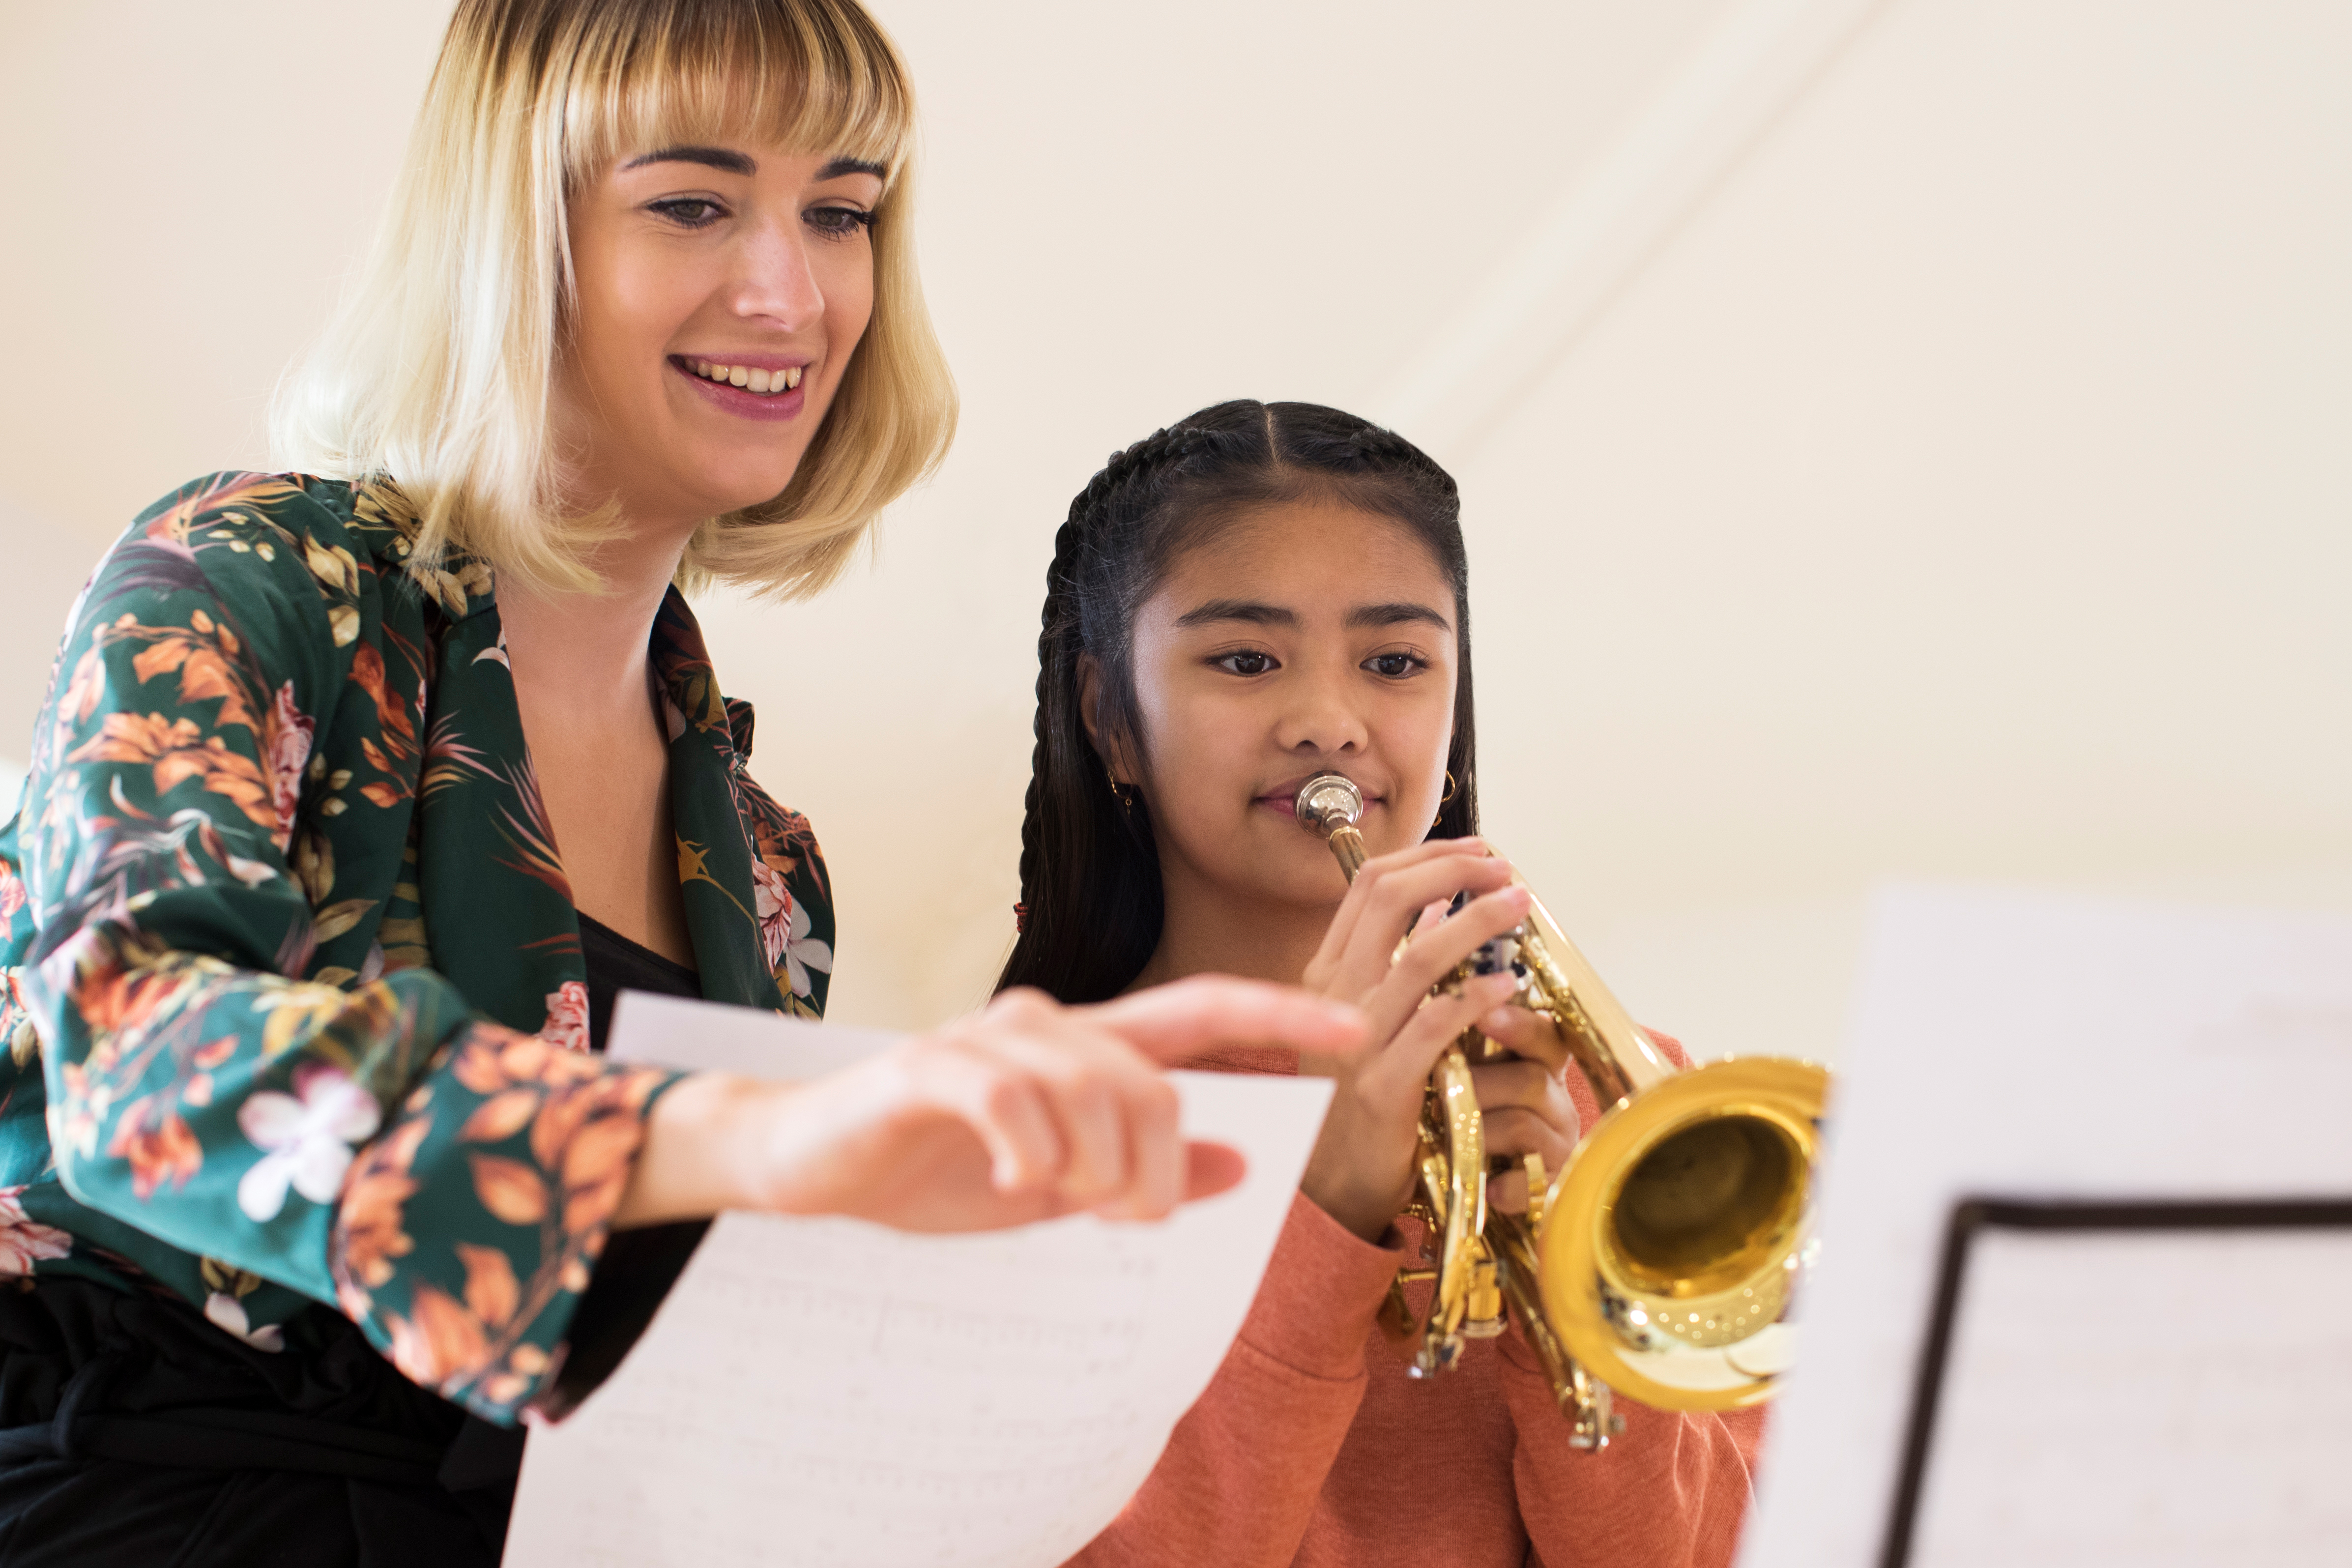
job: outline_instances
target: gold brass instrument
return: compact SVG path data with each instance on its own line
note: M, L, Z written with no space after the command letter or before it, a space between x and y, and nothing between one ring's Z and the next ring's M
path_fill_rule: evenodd
M1623 1425L1611 1409L1612 1388L1659 1409L1727 1409L1762 1403L1794 1360L1796 1325L1782 1320L1811 1258L1809 1197L1829 1076L1819 1065L1788 1058L1732 1058L1679 1070L1637 1026L1538 900L1519 929L1485 945L1438 987L1452 990L1477 973L1512 973L1519 983L1513 1002L1550 1020L1604 1112L1556 1178L1547 1183L1540 1157L1528 1156L1528 1211L1524 1217L1489 1210L1485 1194L1489 1170L1469 1064L1501 1053L1474 1028L1451 1045L1433 1073L1423 1110L1415 1194L1405 1212L1426 1225L1434 1261L1400 1273L1381 1313L1382 1327L1411 1354L1415 1375L1431 1375L1454 1364L1466 1339L1499 1334L1507 1310L1547 1369L1576 1447L1598 1452ZM1340 774L1308 779L1295 799L1298 822L1325 839L1351 882L1366 860L1360 790ZM1433 1283L1426 1314L1412 1313L1402 1287L1419 1279Z

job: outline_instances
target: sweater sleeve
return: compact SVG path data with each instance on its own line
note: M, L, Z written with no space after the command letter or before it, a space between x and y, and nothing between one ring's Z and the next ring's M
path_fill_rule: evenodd
M1570 1424L1560 1415L1539 1362L1515 1330L1501 1340L1502 1383L1515 1428L1514 1484L1522 1520L1538 1559L1548 1568L1605 1564L1612 1568L1723 1568L1731 1562L1751 1489L1748 1464L1727 1420L1711 1413L1669 1413L1620 1401L1626 1430L1598 1456L1570 1447Z
M1113 1523L1070 1563L1090 1568L1120 1564L1216 1563L1222 1568L1278 1568L1292 1563L1364 1394L1368 1376L1364 1355L1375 1312L1402 1259L1402 1248L1371 1246L1341 1226L1302 1194L1296 1195L1263 1283L1239 1335L1209 1387L1179 1424L1151 1475Z
M39 1038L56 1170L73 1199L149 1237L343 1308L408 1376L494 1419L510 1420L545 1379L641 1144L647 1109L674 1075L589 1058L475 1017L448 981L425 968L332 984L303 979L319 943L369 911L314 908L290 855L313 734L355 693L350 640L312 578L347 569L268 519L290 486L233 475L155 512L103 562L74 617L41 731L18 838L36 933L18 984Z

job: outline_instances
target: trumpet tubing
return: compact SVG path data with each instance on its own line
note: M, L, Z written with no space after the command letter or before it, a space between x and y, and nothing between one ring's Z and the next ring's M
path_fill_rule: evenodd
M1501 968L1520 977L1515 1002L1549 1018L1604 1109L1602 1118L1545 1191L1533 1160L1527 1218L1486 1210L1483 1126L1468 1080L1469 1054L1491 1049L1475 1031L1447 1049L1423 1103L1419 1184L1411 1208L1439 1243L1431 1311L1411 1322L1400 1279L1381 1320L1424 1375L1452 1365L1465 1338L1499 1331L1505 1302L1549 1373L1578 1447L1598 1451L1622 1423L1610 1413L1612 1388L1662 1409L1729 1409L1767 1400L1794 1357L1794 1326L1784 1321L1799 1278L1811 1260L1810 1197L1828 1077L1819 1065L1788 1058L1730 1058L1681 1070L1640 1029L1538 900L1518 931L1476 954L1440 987ZM1299 822L1324 838L1351 882L1366 860L1360 790L1342 775L1326 773L1302 785L1295 805Z

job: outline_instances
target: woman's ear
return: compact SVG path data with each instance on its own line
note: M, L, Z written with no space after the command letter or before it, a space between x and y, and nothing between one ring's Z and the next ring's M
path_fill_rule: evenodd
M1115 782L1122 785L1136 782L1129 776L1120 747L1107 739L1100 721L1101 669L1098 662L1091 653L1079 656L1077 697L1080 717L1088 738L1099 756L1104 758Z

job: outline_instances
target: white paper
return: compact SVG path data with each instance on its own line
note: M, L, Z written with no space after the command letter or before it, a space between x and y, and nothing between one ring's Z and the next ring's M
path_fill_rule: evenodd
M2352 1195L2352 922L2334 917L2179 910L1979 889L1908 889L1883 898L1832 1106L1821 1227L1824 1251L1807 1289L1802 1363L1771 1422L1743 1568L1860 1568L1879 1561L1948 1211L1960 1197L2124 1200ZM2340 1299L2270 1300L2261 1281L2222 1277L2208 1291L2141 1302L2151 1320L2131 1330L2195 1346L2276 1306L2340 1313ZM2080 1452L2079 1487L2118 1497L2161 1463L2159 1433L2118 1405L2099 1443ZM2095 1346L2121 1329L2050 1313L2049 1333L2076 1342L2084 1367L2007 1405L2018 1430L2068 1420L2067 1401L2095 1396ZM1929 1482L1978 1496L1964 1447L1931 1455ZM2126 1546L2080 1545L2074 1562L2149 1562ZM2268 1506L2260 1493L2216 1499L2258 1524ZM2178 1363L2150 1367L2150 1377L2194 1375L2193 1349ZM2340 1411L2352 1391L2339 1383L2312 1395ZM2291 1441L2264 1427L2243 1441Z
M1176 1073L1186 1134L1238 1147L1250 1166L1242 1185L1155 1225L1111 1224L1083 1216L978 1237L918 1237L850 1220L722 1215L622 1369L569 1421L530 1436L505 1562L521 1565L728 1568L731 1563L1004 1566L1058 1563L1102 1530L1147 1476L1177 1421L1214 1373L1253 1298L1329 1099L1326 1079ZM886 1044L893 1037L793 1022L747 1010L631 995L614 1028L614 1055L785 1078L813 1077Z
M2265 1568L2338 1568L2352 1558L2352 1228L2232 1232L1979 1232L1970 1247L1909 1562L1916 1568L2074 1568L2108 1563L2158 1568L2256 1563Z

